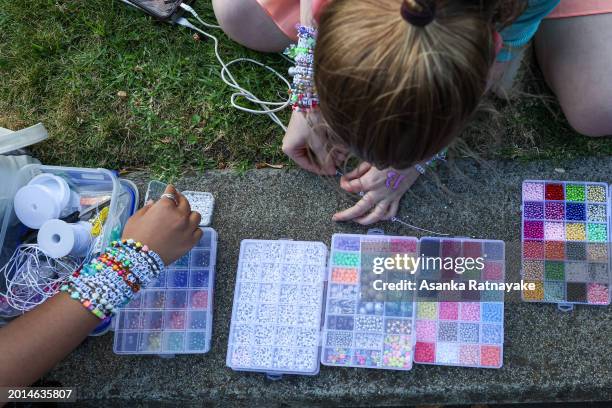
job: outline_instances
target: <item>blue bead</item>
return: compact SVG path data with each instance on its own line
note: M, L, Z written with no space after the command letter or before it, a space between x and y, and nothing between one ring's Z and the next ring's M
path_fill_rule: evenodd
M585 204L575 203L566 203L566 219L569 220L584 221L586 218L586 211Z

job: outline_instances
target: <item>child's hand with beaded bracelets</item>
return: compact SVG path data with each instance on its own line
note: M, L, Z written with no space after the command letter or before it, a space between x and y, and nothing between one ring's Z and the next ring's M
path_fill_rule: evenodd
M394 217L397 213L400 201L405 192L413 185L420 175L419 171L413 167L406 170L385 169L381 170L366 162L362 162L358 168L343 176L340 182L341 188L351 193L362 193L363 197L356 205L333 216L334 221L353 221L363 225L369 225L382 220L388 220Z
M199 213L191 211L190 205L186 198L169 184L164 193L173 195L176 199L176 203L171 199L163 198L154 203L147 204L129 219L123 231L124 238L142 242L152 250L158 253L165 265L169 265L178 259L193 247L201 238L202 232L199 226L201 217Z

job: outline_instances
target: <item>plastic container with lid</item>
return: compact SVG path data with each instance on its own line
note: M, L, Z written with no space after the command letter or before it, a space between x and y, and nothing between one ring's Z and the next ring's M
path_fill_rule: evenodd
M236 371L253 371L265 373L274 380L284 374L316 375L319 371L321 316L323 307L327 249L322 242L243 240L241 246L232 314L227 360L227 365Z
M605 306L611 303L612 263L610 243L612 226L610 189L608 184L604 183L577 181L525 180L522 186L522 264L521 275L524 281L533 285L535 289L522 291L522 299L527 302L555 303L561 311L572 311L575 304Z
M386 272L386 276L380 276L371 269L374 258L394 258L398 256L418 257L419 242L416 238L410 237L365 235L335 234L332 239L328 278L327 303L323 328L321 361L324 365L409 371L413 365L413 352L415 341L414 318L414 291L377 291L374 287L380 287L383 281L387 283L404 284L408 281L414 282L415 275L404 271Z
M129 217L134 213L138 203L139 197L137 188L131 181L120 179L111 171L104 169L75 168L56 166L48 166L33 164L19 170L18 179L22 185L16 185L14 191L17 191L35 177L44 174L48 174L60 177L67 183L71 191L77 194L79 198L78 207L83 210L104 199L110 199L109 212L100 245L106 245L112 241L111 236L120 234L123 226ZM14 209L11 203L5 210L5 214L12 214ZM25 229L22 225L21 230Z
M160 275L156 281L143 290L127 305L120 309L115 319L114 353L124 355L139 355L152 354L169 357L179 354L205 354L211 349L214 283L217 243L217 233L212 228L202 228L203 236L199 243L187 254L170 266Z
M182 191L182 193L189 202L190 204L191 210L200 213L201 217L200 226L203 227L210 226L212 222L212 218L214 210L214 197L210 192L187 191ZM145 199L145 203L151 200L156 201L161 197L168 185L157 180L153 180L149 183Z
M456 290L442 296L435 290L421 290L420 283L424 280L435 282L453 279L467 281L504 283L505 279L505 246L503 241L456 238L421 238L383 235L381 231L373 230L366 235L352 234L333 234L330 255L326 261L327 248L322 242L242 240L237 274L226 364L234 370L263 372L271 379L280 379L284 374L317 375L321 365L410 371L414 363L494 368L502 367L503 345L504 293L498 290ZM451 258L456 268L433 268L424 263L427 257L442 259ZM457 258L475 258L464 271Z
M504 289L497 284L505 282L505 245L503 241L460 238L448 238L426 237L420 240L420 249L423 259L418 278L419 289L417 300L415 363L424 364L488 368L500 368L503 364L504 322ZM490 283L491 290L474 289ZM431 289L425 289L420 285L424 280ZM443 289L439 290L434 285L440 285ZM439 263L431 260L441 259Z
M138 205L139 196L137 187L130 181L117 178L113 172L103 169L93 169L50 166L46 166L39 164L31 164L22 168L17 175L17 184L12 191L16 191L35 177L44 174L48 174L60 177L69 185L70 189L79 196L79 209L86 209L94 203L106 198L110 199L109 214L105 224L103 237L98 241L99 250L115 238L119 237L127 220L135 211ZM1 262L4 263L20 243L19 238L27 231L27 227L20 223L13 223L8 220L15 220L12 197L5 207L2 216L3 221L0 232L0 243L3 249Z
M30 164L20 169L15 176L14 183L11 196L6 198L3 213L0 214L0 245L2 249L0 256L0 264L4 265L12 255L20 242L21 237L28 232L28 228L16 220L13 204L13 194L35 177L46 174L59 177L65 181L73 192L78 195L78 210L85 210L101 200L110 199L108 216L103 228L103 235L97 239L94 250L100 251L114 239L119 238L124 226L128 219L135 211L138 205L139 197L138 189L131 181L118 178L113 172L103 169L74 168L57 166L47 166L39 164ZM0 314L7 316L12 311L1 308ZM0 288L4 289L5 282L0 281Z

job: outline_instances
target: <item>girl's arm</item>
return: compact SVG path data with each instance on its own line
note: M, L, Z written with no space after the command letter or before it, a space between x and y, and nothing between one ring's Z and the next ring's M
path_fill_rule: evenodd
M530 0L527 8L524 13L520 16L508 27L501 31L501 36L503 39L503 46L498 54L490 76L489 87L496 93L498 97L504 98L511 95L515 77L523 58L526 46L536 33L542 20L559 4L559 0Z
M301 25L306 26L314 27L316 24L314 19L313 6L313 0L300 0L300 21Z
M293 110L288 128L283 140L282 151L298 165L306 170L317 174L336 175L336 159L342 156L333 157L328 150L326 143L325 127L320 119L320 113L316 111L306 113ZM313 27L317 25L315 15L324 1L320 0L300 0L300 24L304 26Z
M26 386L34 382L57 364L83 341L101 321L99 318L65 293L59 293L31 311L13 321L0 330L0 386ZM179 258L198 242L202 234L199 228L200 217L198 213L192 212L186 199L170 185L165 192L176 195L178 206L170 199L163 199L152 205L145 206L130 219L124 229L124 236L145 243L160 256L163 263L167 265Z
M34 382L53 367L81 343L100 323L100 319L64 293L60 293L25 315L13 321L0 330L0 386L26 386Z

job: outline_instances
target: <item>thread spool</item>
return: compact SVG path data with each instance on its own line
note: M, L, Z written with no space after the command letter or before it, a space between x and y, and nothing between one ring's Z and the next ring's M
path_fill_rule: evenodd
M92 226L86 222L81 222L70 224L60 220L54 219L46 222L40 229L38 236L38 244L41 250L47 255L56 259L69 255L77 257L82 257L86 255L91 244L92 240L91 232Z
M18 191L14 199L14 207L16 215L23 224L32 229L39 229L48 220L60 218L71 202L71 197L76 194L71 192L67 182L62 178L48 173L44 173L35 177L25 186Z

